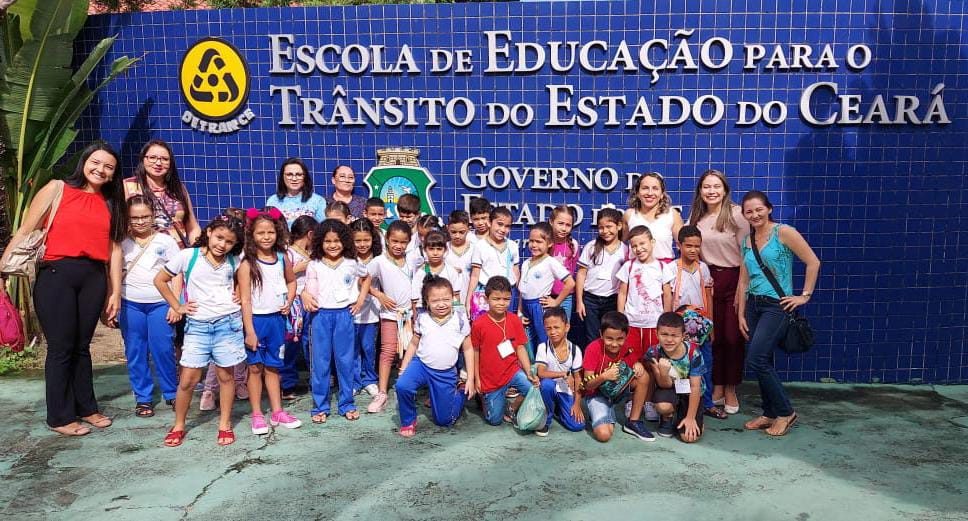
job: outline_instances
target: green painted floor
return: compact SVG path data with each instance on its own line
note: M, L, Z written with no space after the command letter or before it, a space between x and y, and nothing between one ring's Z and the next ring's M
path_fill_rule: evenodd
M811 385L789 386L802 422L782 440L742 430L742 423L755 412L755 385L745 384L741 414L721 422L711 420L701 443L689 446L666 438L648 444L621 433L608 444L597 443L586 433L569 433L554 425L548 438L518 434L509 427L487 427L473 409L452 431L430 427L423 409L416 439L402 440L395 432L395 411L351 423L337 416L321 427L313 425L260 438L248 433L247 404L236 404L238 443L225 449L215 445L216 415L192 412L186 444L179 448L163 448L161 441L174 416L163 405L154 419L135 418L124 367L98 369L95 385L104 410L115 418L115 425L82 438L63 438L44 428L43 380L37 376L0 379L0 415L7 425L0 437L0 517L13 520L68 519L204 520L275 519L501 519L647 519L838 520L968 520L968 431L954 419L968 417L968 387ZM290 408L308 421L309 398L300 398Z

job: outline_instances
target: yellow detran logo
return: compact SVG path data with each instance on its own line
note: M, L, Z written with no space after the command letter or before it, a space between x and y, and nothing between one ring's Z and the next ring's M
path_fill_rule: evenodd
M234 132L246 125L254 118L254 114L245 107L249 89L249 76L247 64L237 49L227 42L217 38L206 38L195 43L185 54L180 67L179 76L181 92L190 110L186 110L182 117L183 122L198 130L214 134Z

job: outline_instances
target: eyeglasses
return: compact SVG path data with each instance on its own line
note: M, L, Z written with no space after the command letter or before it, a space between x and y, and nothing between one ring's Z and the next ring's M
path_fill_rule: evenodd
M133 216L129 218L130 223L131 222L136 222L149 221L153 220L154 217L149 215L150 216Z
M304 173L286 173L283 175L287 178L296 179L300 179L304 177Z
M145 156L144 161L151 163L159 163L166 164L170 162L170 158L162 156L157 156L151 155L153 156Z
M347 175L343 174L345 175L339 175L335 176L336 180L345 181L351 181L355 180L355 174L351 174Z

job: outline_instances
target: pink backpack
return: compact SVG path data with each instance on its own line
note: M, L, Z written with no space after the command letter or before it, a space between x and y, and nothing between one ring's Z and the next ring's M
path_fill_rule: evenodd
M25 339L22 319L18 310L10 300L8 294L4 291L0 291L0 345L8 348L15 352L23 351L25 344Z

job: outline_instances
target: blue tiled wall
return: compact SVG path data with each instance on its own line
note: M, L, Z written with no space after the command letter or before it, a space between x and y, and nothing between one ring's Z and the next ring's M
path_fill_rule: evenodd
M764 0L642 0L638 2L570 2L189 11L92 17L83 36L86 46L106 35L120 35L107 60L123 55L145 55L142 64L104 89L79 123L84 140L102 137L122 149L125 172L130 172L140 146L151 137L171 142L202 221L227 206L260 206L273 188L280 161L292 155L307 159L321 192L330 192L329 173L337 164L349 164L360 174L375 165L377 147L408 146L421 149L421 162L439 181L433 192L439 213L457 207L465 189L456 175L464 159L482 155L491 165L595 168L610 167L621 173L655 170L665 174L673 200L687 212L698 175L708 167L723 170L731 180L736 201L747 189L767 190L777 207L776 217L799 228L823 261L821 280L807 312L819 333L819 345L809 354L776 362L785 378L804 381L968 382L968 356L965 352L968 290L968 185L968 53L965 4L958 1L801 0L777 3ZM582 94L681 95L691 99L714 92L727 102L781 100L792 106L789 119L779 126L736 127L733 117L708 129L691 123L669 128L633 129L620 128L552 129L536 123L524 129L486 127L481 116L467 128L282 128L280 101L268 94L270 83L301 86L324 99L338 83L352 96L422 95L467 96L481 108L488 101L527 102L546 112L546 83L568 83ZM840 57L851 44L864 43L872 48L875 60L864 71L784 72L743 72L738 56L725 71L668 72L653 86L645 73L555 75L547 69L529 75L483 76L484 30L512 30L515 41L589 40L644 42L652 38L671 38L677 29L696 29L692 42L722 35L736 44L832 44ZM383 44L392 50L407 42L421 56L431 48L474 49L476 72L470 75L350 76L269 76L269 33L294 33L296 43ZM248 105L257 116L250 126L232 135L212 136L192 130L179 120L186 107L179 94L177 75L182 55L196 40L209 36L224 37L243 52L253 76ZM845 94L914 94L927 104L930 88L942 82L950 125L809 127L797 116L796 104L803 87L818 81L833 81ZM484 192L492 201L526 203L580 202L588 210L608 202L624 209L628 196L623 192L569 194L508 190ZM579 234L581 241L593 238L587 219Z

